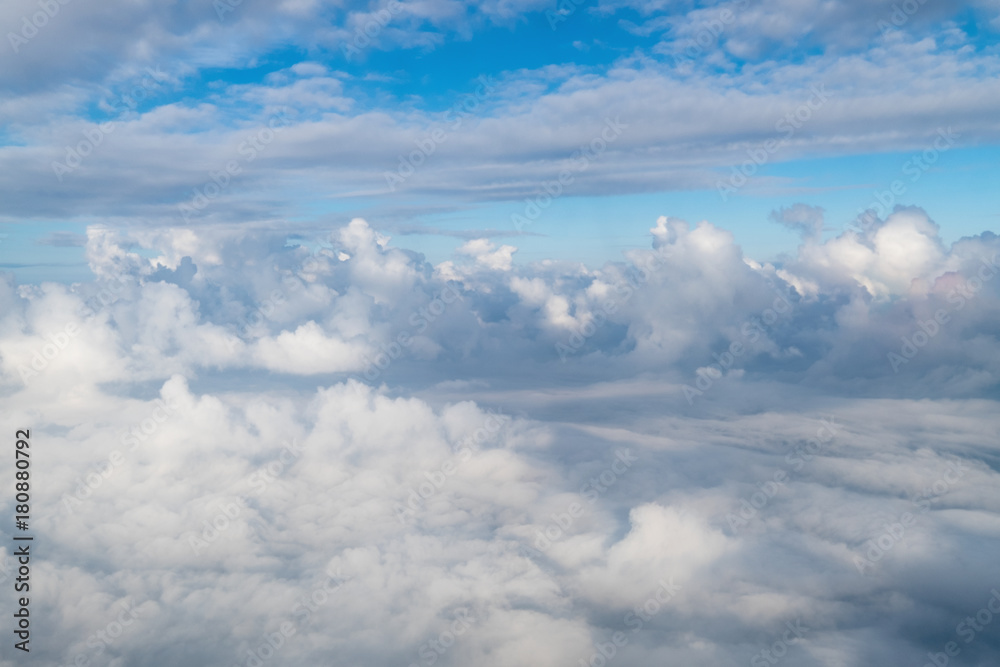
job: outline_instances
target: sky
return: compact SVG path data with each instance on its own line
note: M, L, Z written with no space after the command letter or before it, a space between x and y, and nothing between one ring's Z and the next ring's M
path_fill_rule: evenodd
M719 0L260 1L15 0L0 11L0 424L31 453L27 526L13 522L23 504L9 488L1 495L0 605L6 620L0 666L220 666L635 667L653 664L985 667L1000 662L1000 251L997 167L1000 162L1000 4L995 0ZM17 589L19 540L33 536L29 588ZM20 608L30 609L30 652L10 630ZM2 473L18 480L12 453Z
M997 160L997 3L871 2L548 2L271 3L222 1L195 5L57 3L50 19L36 2L8 2L1 18L8 31L0 71L0 202L7 252L2 264L27 280L80 281L88 276L80 240L89 224L196 227L218 223L293 226L314 230L365 216L436 262L448 259L470 233L521 241L522 257L582 260L594 267L645 245L649 225L661 214L722 225L760 262L794 250L797 239L769 221L771 211L797 202L822 207L832 231L843 229L901 177L907 188L892 204L919 205L931 214L949 243L996 223L997 202L989 168ZM566 167L572 179L527 230L511 221ZM216 193L211 177L235 159L239 173ZM609 119L621 124L609 143L599 136ZM940 130L952 133L946 151L932 151ZM281 131L244 144L279 119ZM593 142L587 163L572 157Z

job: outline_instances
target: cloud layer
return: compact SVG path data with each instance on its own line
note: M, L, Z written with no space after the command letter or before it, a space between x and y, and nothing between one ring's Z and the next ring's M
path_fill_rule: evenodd
M652 226L650 247L596 270L561 262L516 263L516 247L475 238L457 247L453 259L433 266L360 218L317 239L227 228L88 229L86 251L95 280L84 284L18 285L8 274L0 291L0 353L6 429L32 428L38 535L47 555L33 569L39 664L150 665L392 665L749 664L849 665L922 664L954 641L966 664L990 664L1000 649L989 606L998 586L994 557L1000 536L995 403L1000 243L990 232L946 246L924 211L903 207L825 242L807 231L822 223L822 211L797 207L775 217L807 230L797 254L776 265L747 258L724 229L663 216Z
M567 168L574 174L566 194L598 195L717 189L771 140L765 162L929 149L941 131L952 132L959 148L997 142L997 54L980 41L995 29L990 3L926 3L894 23L895 3L829 2L727 2L681 11L652 3L603 2L579 10L572 22L603 21L617 34L640 41L630 50L594 43L602 55L592 64L568 60L534 66L488 63L429 99L399 67L344 59L343 48L372 25L378 33L364 52L396 58L432 53L484 33L543 19L543 2L462 3L448 0L402 4L385 25L374 17L387 8L313 2L243 3L220 18L210 7L165 9L150 3L63 4L30 41L11 52L0 72L2 135L0 162L3 221L70 219L164 226L285 219L331 198L354 211L373 207L402 224L413 213L502 201L521 203ZM802 179L761 174L749 179L756 192L815 187ZM5 6L0 21L13 32L40 9L27 0ZM580 149L599 144L608 120L623 128L584 168L579 168ZM292 40L315 58L277 64L279 47ZM962 19L975 16L975 31Z

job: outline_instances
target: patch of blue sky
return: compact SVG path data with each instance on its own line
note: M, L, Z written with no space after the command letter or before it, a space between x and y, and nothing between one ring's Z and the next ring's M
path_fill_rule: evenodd
M489 25L478 32L473 40L449 41L430 50L381 50L371 47L365 51L363 57L351 62L345 60L331 64L355 77L352 85L361 85L365 76L375 71L391 76L388 81L372 81L367 84L403 99L418 98L425 110L444 110L452 104L455 97L466 93L470 84L483 75L498 76L511 71L534 70L561 65L586 68L605 68L643 43L653 45L655 38L638 38L614 27L615 19L578 12L552 30L544 14L531 14L509 26Z
M649 229L662 214L685 219L693 225L702 220L731 231L747 255L766 262L795 249L800 240L795 233L770 220L772 211L798 203L821 207L825 212L825 238L839 234L854 220L860 210L868 207L898 179L907 186L902 195L895 196L889 205L920 206L941 226L943 241L951 242L995 226L1000 212L1000 196L992 185L1000 147L957 148L945 154L915 182L902 169L918 152L904 152L819 158L764 165L753 180L724 202L716 189L646 193L593 197L565 196L555 200L537 219L523 229L541 236L514 236L494 242L512 244L524 250L514 257L520 262L532 256L580 260L595 266L607 261L620 259L622 249L649 247ZM464 211L416 215L413 223L437 229L451 225L464 229L515 230L510 215L524 212L523 200L481 204ZM434 235L426 238L409 237L406 244L440 261L457 245L453 240ZM759 186L768 179L782 179L783 186ZM365 212L364 204L355 209L359 215Z

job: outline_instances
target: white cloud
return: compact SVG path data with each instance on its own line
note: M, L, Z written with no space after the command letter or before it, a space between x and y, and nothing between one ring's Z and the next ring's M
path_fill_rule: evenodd
M866 231L826 240L807 235L797 256L777 266L747 258L724 229L663 216L651 230L651 247L595 270L561 262L514 264L509 250L479 238L455 249L471 259L445 273L358 218L324 238L289 240L286 232L227 228L88 230L87 251L96 282L69 286L1 284L0 350L7 425L31 427L39 476L36 525L50 545L36 572L35 615L61 639L40 646L38 659L58 664L83 656L110 664L228 664L247 659L287 622L294 629L275 654L274 664L315 664L335 655L350 665L422 664L431 650L440 664L564 664L586 660L620 630L629 638L614 660L623 666L691 660L742 665L797 621L809 630L788 654L799 664L876 664L890 654L914 662L938 648L956 613L975 613L989 599L1000 508L993 458L997 367L997 238L989 233L945 246L923 211L901 208ZM129 604L138 616L100 655L87 638L110 626ZM995 649L984 635L967 653L987 659ZM25 383L19 370L37 351L42 361ZM563 361L555 345L582 341ZM667 584L681 588L659 603L656 590ZM818 438L824 419L836 426L833 437Z

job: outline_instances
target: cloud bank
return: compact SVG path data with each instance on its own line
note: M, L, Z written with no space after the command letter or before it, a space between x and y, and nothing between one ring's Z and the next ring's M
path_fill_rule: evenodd
M958 650L964 664L991 664L999 650L993 609L1000 609L995 555L1000 535L996 433L1000 242L991 232L946 245L923 210L903 207L823 241L822 211L797 206L774 217L804 230L798 253L771 264L746 257L727 230L663 216L651 228L650 246L595 270L569 262L518 263L516 247L476 238L457 245L452 260L433 265L360 218L317 238L225 228L89 228L85 248L94 279L88 283L18 285L8 273L0 287L0 368L7 430L31 426L37 491L35 529L47 555L33 569L39 665L623 665L674 664L921 665ZM4 577L14 576L12 550L4 548Z

